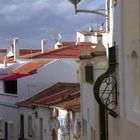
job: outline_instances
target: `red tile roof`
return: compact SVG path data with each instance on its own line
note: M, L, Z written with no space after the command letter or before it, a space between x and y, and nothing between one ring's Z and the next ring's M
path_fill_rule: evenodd
M40 60L36 61L33 61L21 64L17 63L12 65L5 68L0 69L0 79L3 80L15 80L15 79L27 76L31 74L33 74L37 72L37 68L38 69L43 66L49 63L50 62L52 61L50 60Z
M7 49L0 49L0 53L2 54L6 54L7 53Z
M20 50L20 54L19 59L21 57L22 58L24 56L30 56L31 54L31 57L34 53L34 55L42 53L41 52L41 50L30 50L22 49ZM3 63L4 57L5 56L6 56L7 52L7 49L0 49L0 52L2 55L0 55L0 63ZM10 56L8 57L7 58L7 62L10 63L15 63L14 60L14 56ZM3 55L3 54L4 54L4 55Z
M89 51L90 53L94 51L94 48L90 47L97 44L92 43L94 44L89 43L82 45L82 43L79 45L69 46L53 50L43 53L38 54L31 57L28 57L27 55L26 59L35 58L44 59L55 58L53 59L58 58L79 58L79 57L81 54L85 49Z
M90 46L95 46L96 44L88 42L81 42L76 44L78 45L75 45L75 42L62 42L62 46L58 49L55 49L47 51L43 53L42 54L41 50L20 50L20 54L19 59L34 59L32 58L37 59L35 58L44 59L48 59L50 58L54 59L61 58L79 58L79 57L84 50L86 49L90 51L90 53L94 51L94 49ZM7 58L7 63L15 63L14 61L14 57L12 56L8 57ZM2 56L0 56L0 63L3 63L4 57Z
M90 53L94 52L94 48L93 50L92 46L96 46L96 44L95 43L85 42L80 42L76 44L78 45L75 45L75 42L62 42L62 45L59 49L55 49L47 51L43 53L42 54L41 50L20 50L20 54L19 59L48 59L53 58L51 59L67 58L79 58L79 57L84 50L87 49ZM15 62L14 61L14 57L12 56L8 57L7 58L7 63L17 63ZM4 57L2 56L0 56L0 63L3 63ZM5 49L3 51L2 49L2 53L4 51L5 53Z
M37 70L38 69L43 66L49 63L50 62L52 61L48 60L44 60L46 61L41 60L39 61L32 61L24 65L20 66L20 67L13 71L13 73L24 74L28 74L35 73Z
M58 48L66 47L70 46L74 46L76 42L60 42L60 45L58 45Z
M76 99L79 95L80 97L80 85L77 83L62 83L60 82L48 88L36 95L26 100L22 101L17 104L20 106L31 107L31 106L36 104L37 105L43 105L48 106L53 105L57 103L61 102L61 103L67 100L71 100L75 98L76 96Z
M31 54L36 53L38 53L42 51L40 50L35 49L37 50L30 49L32 50L20 49L20 56Z
M92 31L77 31L80 33L86 36L97 36L97 32L99 34L105 33L107 31L104 29L102 30L98 31L100 30Z
M39 104L46 105L53 104L62 100L63 99L73 96L79 93L79 89L78 91L77 87L73 87L71 88L70 86L69 88L57 93L58 94L51 95L42 99L39 100L34 103Z

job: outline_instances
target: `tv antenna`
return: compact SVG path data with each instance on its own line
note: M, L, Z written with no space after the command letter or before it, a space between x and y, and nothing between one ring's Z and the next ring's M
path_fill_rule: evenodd
M53 33L53 37L55 41L56 42L57 42L61 39L61 35L58 33Z

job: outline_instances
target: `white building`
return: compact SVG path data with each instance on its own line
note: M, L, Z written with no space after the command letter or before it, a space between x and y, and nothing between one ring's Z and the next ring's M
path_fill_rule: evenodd
M130 1L132 0L123 0L121 1L116 1L116 3L111 10L112 17L113 17L112 23L113 23L112 33L113 39L112 41L116 41L118 49L118 69L117 73L118 83L118 91L119 95L118 102L118 112L117 112L119 115L118 119L109 118L109 139L118 140L123 140L125 139L130 140L132 139L139 140L140 136L140 100L139 91L140 93L139 85L140 81L138 77L139 73L139 64L140 64L139 60L140 34L140 1L138 0Z
M106 50L103 45L99 44L98 44L95 49L93 54L91 55L85 55L81 56L80 71L81 80L80 78L81 98L81 107L82 133L81 137L83 140L86 139L90 140L90 139L94 140L95 139L99 139L100 132L99 121L99 106L95 99L93 92L93 87L95 80L96 82L97 77L104 73L107 68L107 63Z
M78 83L65 83L59 82L35 95L25 100L18 103L19 108L20 122L23 125L18 126L21 128L19 130L21 139L24 138L24 139L37 140L44 140L59 139L61 140L62 138L66 139L70 138L72 140L74 139L74 131L77 132L76 126L74 126L77 122L79 118L79 122L80 120L80 87Z
M76 66L76 62L72 61L71 62L73 63L70 63L70 61L67 62L63 60L57 60L55 61L50 63L39 69L36 69L39 71L35 74L33 74L29 76L20 78L19 79L15 79L11 81L7 80L1 80L0 84L1 86L0 102L1 108L0 106L1 112L2 123L1 123L3 130L3 134L4 132L4 128L6 129L8 137L12 140L16 140L18 135L17 133L18 127L17 123L18 117L18 110L16 104L17 102L32 96L40 91L53 84L60 81L64 82L68 81L71 82L75 82L77 77L76 76L76 71L73 70L77 68ZM11 92L10 91L9 86L12 85ZM5 88L7 89L8 87L8 91L6 93ZM15 86L15 89L13 89L13 86ZM64 68L67 67L68 69ZM46 78L43 77L45 76ZM10 113L11 115L8 114ZM10 136L12 135L13 137ZM10 121L10 125L9 123Z
M83 75L82 73L81 80L82 84L81 91L82 115L83 119L83 140L86 139L91 140L89 139L104 140L130 140L132 139L139 140L140 136L140 100L139 91L140 93L139 84L140 83L139 76L139 58L140 52L139 54L140 40L140 1L138 0L130 1L132 0L121 0L123 1L108 0L109 4L109 28L107 28L107 32L104 38L106 41L105 45L107 48L107 43L109 47L114 46L114 40L116 43L116 59L117 63L114 77L115 76L117 80L117 97L116 103L117 101L117 107L112 114L108 109L108 115L104 116L108 118L103 121L99 114L106 115L103 113L99 113L100 111L98 107L98 103L97 103L93 94L93 90L94 86L101 77L101 73L103 73L106 71L104 66L106 65L105 58L101 61L96 62L96 57L91 58L92 55L88 57L84 60L82 58L81 63L82 65L81 72L84 73L85 65L93 65L93 82L91 85L84 81ZM105 88L102 85L100 91ZM95 68L99 65L99 69ZM92 124L87 122L92 121ZM111 85L109 89L113 87ZM104 126L104 132L102 130ZM89 118L92 117L92 119Z
M0 109L1 113L0 115L1 121L0 126L2 130L2 132L5 138L12 140L17 140L20 134L19 133L19 125L17 120L20 115L16 105L17 102L24 100L36 94L50 86L58 82L77 82L77 74L79 70L77 62L81 53L84 49L86 47L91 53L94 49L89 46L91 45L84 45L84 47L79 45L67 45L69 46L64 46L59 49L52 50L43 52L36 50L36 51L32 50L28 51L22 51L22 55L20 55L15 58L14 55L10 56L6 58L6 62L4 66L4 68L1 69L0 82ZM21 114L21 118L23 119L23 117ZM1 63L4 63L3 62L1 59ZM9 115L9 111L10 113L12 115ZM19 48L20 54L21 52Z

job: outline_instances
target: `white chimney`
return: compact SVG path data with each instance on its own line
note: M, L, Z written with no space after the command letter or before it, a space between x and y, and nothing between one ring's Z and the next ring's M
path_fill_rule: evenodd
M102 43L102 34L98 33L95 34L95 35L97 39L97 43L100 42Z
M19 47L18 46L19 40L16 36L13 40L13 47L14 57L14 61L16 61L19 56Z
M100 42L102 42L102 35L97 35L97 43Z
M47 43L46 39L42 39L41 42L41 50L43 54L46 50L47 52Z
M5 56L3 61L4 67L5 69L7 66L7 57Z

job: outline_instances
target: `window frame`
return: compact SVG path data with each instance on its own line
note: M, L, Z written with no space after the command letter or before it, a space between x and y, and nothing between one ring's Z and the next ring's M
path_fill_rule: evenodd
M4 80L3 83L4 87L3 85L4 88L4 91L5 93L17 95L17 80Z
M33 118L30 114L28 117L28 136L31 137L33 136Z

